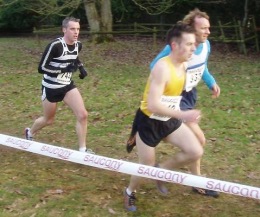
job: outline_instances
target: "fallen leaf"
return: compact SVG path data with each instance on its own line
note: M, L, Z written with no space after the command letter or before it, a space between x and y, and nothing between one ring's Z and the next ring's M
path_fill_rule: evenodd
M246 176L251 179L259 180L260 179L260 175L257 174L253 172L250 173Z
M116 214L116 212L111 208L108 209L109 213L114 214Z
M63 192L63 190L61 189L56 189L52 190L47 190L47 193L50 194L62 194Z

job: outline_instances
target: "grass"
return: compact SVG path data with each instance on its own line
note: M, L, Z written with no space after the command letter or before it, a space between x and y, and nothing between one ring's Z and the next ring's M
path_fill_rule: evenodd
M230 195L222 193L219 199L207 198L192 193L190 187L171 184L167 184L171 194L166 197L160 196L151 180L145 180L138 193L138 211L134 213L128 213L123 209L122 198L122 191L129 181L129 175L107 171L50 158L0 146L1 153L0 182L0 217L11 217L16 216L27 217L52 217L56 216L73 217L133 216L148 217L209 217L257 216L260 211L260 204L259 200ZM259 122L260 106L260 81L259 76L260 70L259 55L253 53L248 56L241 55L227 47L221 48L213 44L209 67L221 87L221 98L211 100L210 93L202 82L198 85L199 93L198 106L203 112L203 118L201 124L208 140L202 164L202 173L209 177L221 180L259 187L260 177L260 126ZM162 47L164 43L159 43L157 51L153 49L152 42L148 39L140 39L136 41L128 38L121 38L112 43L94 45L88 43L87 39L82 39L83 47L81 58L88 70L89 76L82 81L75 75L74 80L82 95L89 113L88 146L100 155L129 161L137 162L136 153L127 154L125 150L125 143L129 134L133 117L141 99L145 83L149 72L148 67L150 62ZM0 133L23 138L23 129L28 126L41 114L40 89L41 76L37 71L38 63L44 48L50 39L20 38L0 38L0 52L1 56L0 67ZM77 149L75 130L75 118L69 109L60 102L54 125L45 128L35 137L37 141L73 149ZM171 156L177 150L162 143L157 149L157 156L160 161Z

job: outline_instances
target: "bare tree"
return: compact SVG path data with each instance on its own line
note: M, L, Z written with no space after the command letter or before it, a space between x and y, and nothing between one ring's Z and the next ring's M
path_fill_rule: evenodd
M104 31L110 32L112 31L112 27L113 19L111 8L111 1L109 0L101 0L101 13L100 11L101 19L101 30Z
M53 15L62 16L68 16L72 14L75 10L77 10L82 2L82 0L64 0L61 5L58 0L40 0L36 1L32 0L24 0L24 7L28 10L30 10L42 16L43 18L44 19ZM65 14L65 8L67 12ZM16 0L12 0L14 1Z
M84 0L84 5L86 14L90 28L90 31L93 32L100 32L100 21L97 9L96 8L96 4L95 0Z
M64 17L69 16L76 10L81 7L83 3L87 19L89 24L91 35L91 39L96 42L110 41L113 40L112 31L113 20L111 6L111 0L65 0L61 1L57 0L12 0L6 1L0 0L0 7L9 6L18 2L22 2L25 9L33 12L41 16L43 20L50 17L54 15Z
M245 27L247 23L248 17L248 0L245 0L244 7L244 17L242 23L242 27Z
M132 0L133 2L148 14L151 15L157 15L165 13L172 13L173 7L175 5L187 2L187 0L165 0L161 1L155 0ZM196 3L211 4L215 4L226 3L226 0L206 0L208 1L200 0L193 0L190 2Z
M183 0L166 0L162 1L154 0L132 0L136 5L140 7L140 9L145 10L147 14L152 15L158 15L164 13L170 12L169 9L170 9L176 4Z
M92 41L97 42L109 41L113 40L113 37L111 33L112 31L112 27L113 21L111 7L111 1L109 0L84 0L84 5L86 13L86 14L90 28L91 35L92 37Z

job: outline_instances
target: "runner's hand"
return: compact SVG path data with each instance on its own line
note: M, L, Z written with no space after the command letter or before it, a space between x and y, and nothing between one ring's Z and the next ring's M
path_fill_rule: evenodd
M61 70L62 72L63 73L68 72L72 72L72 73L76 71L77 71L78 67L79 66L75 63L73 62L71 63Z
M212 98L216 98L219 97L220 93L220 88L216 83L212 88Z
M181 117L180 119L184 121L182 122L193 122L198 123L200 121L201 115L201 111L199 110L197 110L193 109L195 110L181 111Z
M79 68L80 73L79 76L80 79L84 79L88 74L86 70L84 69L83 65L80 65Z

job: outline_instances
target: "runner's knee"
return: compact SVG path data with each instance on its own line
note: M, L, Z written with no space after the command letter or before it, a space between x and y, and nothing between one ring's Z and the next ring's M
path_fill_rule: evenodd
M149 166L154 166L155 164L155 160L153 159L139 159L139 163L142 164Z
M195 147L189 150L188 153L190 160L192 160L192 161L200 159L203 155L204 151L202 147L203 146L199 146Z
M78 121L81 122L86 122L88 117L88 112L86 110L82 110L84 111L81 111L77 118L78 118Z
M204 146L206 145L206 139L204 135L200 135L202 136L198 136L200 137L198 138L201 145Z

